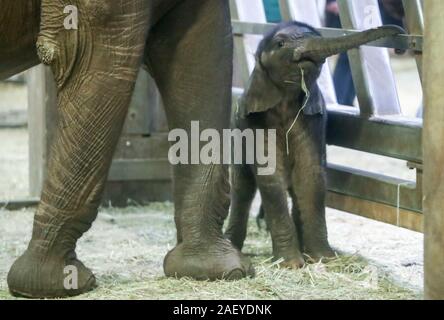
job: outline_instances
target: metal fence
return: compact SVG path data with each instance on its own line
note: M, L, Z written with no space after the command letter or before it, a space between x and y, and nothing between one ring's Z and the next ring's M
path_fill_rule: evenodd
M408 118L402 115L393 73L390 64L387 48L414 50L417 59L419 71L421 73L423 34L423 13L422 2L418 0L404 0L407 28L410 34L378 41L364 47L349 52L349 59L360 109L338 105L329 68L324 66L319 82L328 106L328 144L385 156L407 161L409 166L417 171L416 183L343 166L328 164L328 192L327 203L329 207L422 232L422 119ZM295 0L280 0L281 15L286 20L292 19L310 24L318 29L322 35L328 37L337 36L380 25L382 24L377 0L339 0L341 23L345 29L330 29L321 27L320 9L317 1ZM266 22L262 0L230 0L235 38L236 74L235 78L234 99L238 99L254 65L254 53L262 35L274 26Z

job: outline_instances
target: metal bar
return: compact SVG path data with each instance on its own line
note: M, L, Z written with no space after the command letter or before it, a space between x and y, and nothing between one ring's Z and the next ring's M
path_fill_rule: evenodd
M354 113L351 111L340 111L329 108L329 117L327 135L327 143L331 145L335 145L356 150L382 155L403 160L422 163L422 150L421 146L422 134L422 120L402 118L398 116L394 117L375 117L368 119L360 117L358 113Z
M372 42L365 46L387 48L391 48L407 50L409 49L417 51L422 51L423 43L423 36L417 35L399 35L389 39L383 39ZM262 35L272 30L277 25L272 23L263 23L245 22L237 20L232 20L233 33L238 36L245 34ZM323 37L335 37L347 35L359 32L358 30L327 28L317 28Z
M0 209L7 210L20 210L26 208L33 207L38 205L40 199L38 198L27 198L25 199L16 199L8 201L2 200L0 200Z
M272 23L267 23L249 22L241 21L237 19L232 19L232 30L234 35L238 35L240 36L246 34L259 35L263 35L272 30L278 24Z
M281 16L283 21L287 21L292 20L292 14L291 16L290 6L288 2L288 0L279 0L279 4Z
M369 87L368 79L364 69L364 62L359 49L348 50L348 55L350 63L352 76L361 112L361 115L369 117L373 115L375 110ZM354 20L352 7L352 3L347 0L337 0L340 10L340 15L341 23L344 28L353 29L354 27Z
M323 25L319 14L318 1L294 0L281 0L280 5L281 15L287 18L284 20L294 20L309 24L310 25L315 28L319 28ZM337 104L337 98L329 63L325 63L323 66L317 82L323 94L326 104Z
M244 38L244 33L234 33L234 58L236 61L236 69L237 75L240 81L244 88L248 82L250 75L249 65L246 50ZM237 5L236 0L230 0L230 5L231 17L234 19L239 19L239 13Z
M368 119L359 117L359 110L348 107L338 107L329 106L328 112L327 143L331 145L377 154L402 160L410 161L418 163L422 163L422 150L421 146L422 132L422 120L403 117L401 116L385 116L375 117ZM233 88L232 92L233 100L233 112L237 107L237 101L244 91L240 88Z
M425 19L426 23L425 30L424 71L425 97L425 112L423 136L424 160L424 177L423 182L425 227L425 247L424 251L425 271L425 299L444 299L444 176L443 172L444 154L444 96L443 92L444 82L444 65L441 61L444 50L444 8L444 1L425 1Z
M403 0L403 3L405 11L405 19L407 28L410 34L417 35L424 35L424 25L423 8L422 4L420 0ZM422 49L421 51L413 49L415 56L421 81L422 81Z
M341 194L374 202L380 203L392 206L396 208L398 205L398 194L399 196L399 208L410 211L421 213L422 209L422 201L421 192L416 190L416 186L415 182L398 179L360 170L350 168L336 165L329 164L328 171L328 190Z
M418 232L423 232L423 222L424 216L416 212L401 209L398 211L396 207L345 195L334 192L328 192L326 200L327 206L334 209L347 212L367 218L386 223Z

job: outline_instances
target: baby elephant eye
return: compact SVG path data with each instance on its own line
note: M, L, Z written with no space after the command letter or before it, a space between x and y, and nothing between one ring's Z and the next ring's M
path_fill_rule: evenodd
M283 48L285 45L285 41L282 40L278 42L278 46L279 48Z

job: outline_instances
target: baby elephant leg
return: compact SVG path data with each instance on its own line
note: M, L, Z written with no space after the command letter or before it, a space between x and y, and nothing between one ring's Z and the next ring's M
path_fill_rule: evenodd
M256 184L254 176L249 167L242 165L232 165L231 182L232 182L231 199L231 211L228 226L225 234L227 238L231 240L232 244L240 250L242 249L246 236L250 207L256 191Z
M281 266L292 268L301 268L304 264L304 260L299 248L300 248L296 228L290 216L288 206L286 189L283 181L276 176L258 176L257 180L262 200L262 204L265 211L265 218L272 237L273 253L275 259L285 259Z
M293 198L294 206L293 217L298 229L302 231L302 245L304 253L314 260L319 260L324 257L331 257L335 255L328 242L328 236L325 215L326 182L325 171L325 145L322 140L322 134L311 134L300 140L298 146L296 164L293 169L292 176L292 189L294 193ZM312 118L308 132L316 132L321 126L323 121L321 117Z
M300 227L298 229L302 231L302 243L304 253L314 260L317 261L324 257L332 257L335 255L328 242L328 236L325 217L325 197L324 168L313 165L314 166L306 167L304 171L295 177L294 188L298 196L295 205L293 220L298 222Z

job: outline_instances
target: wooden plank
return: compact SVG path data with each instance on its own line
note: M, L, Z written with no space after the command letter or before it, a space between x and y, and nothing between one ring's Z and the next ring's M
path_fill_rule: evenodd
M248 82L251 73L255 65L255 57L254 57L258 44L262 39L262 35L242 34L234 34L234 55L236 68L235 73L237 73L236 78L238 78L241 86L245 87ZM232 18L237 20L261 23L266 23L266 18L262 1L252 0L230 0L230 9Z
M111 204L115 206L124 206L136 203L146 203L152 201L161 201L172 200L172 178L170 167L167 159L169 146L167 135L168 127L161 97L154 80L145 69L140 69L123 131L116 149L102 200L102 204Z
M150 87L150 99L148 104L149 130L151 135L162 132L168 132L169 130L165 109L162 98L153 78L152 79L150 75L149 81L151 82Z
M422 162L422 150L421 146L422 134L422 121L418 119L404 118L399 116L393 117L374 117L369 119L361 118L358 114L351 109L339 108L329 108L329 115L327 141L329 144L357 150L420 163Z
M146 135L150 133L149 122L149 107L158 102L157 95L153 94L152 86L148 73L144 70L140 68L135 86L128 112L122 132L122 135L132 134L141 135Z
M415 182L403 180L373 173L336 165L330 164L327 173L328 189L334 192L353 197L397 207L399 202L399 207L403 209L420 213L422 209L422 194L421 190L417 190Z
M149 158L162 159L167 159L170 145L168 141L168 133L156 133L149 136L140 136L138 135L124 136L120 138L118 144L117 149L114 155L114 159L145 159Z
M396 207L391 206L345 195L334 192L329 192L326 201L328 207L342 211L347 212L367 218L386 223L418 232L423 232L423 222L424 216L418 213L402 209L398 211Z
M151 180L149 181L108 181L102 199L102 205L106 206L121 207L125 207L129 205L142 205L154 202L173 201L172 181L162 180L155 181Z
M28 100L28 119L29 147L29 176L30 196L35 197L40 197L40 195L47 170L47 161L49 148L57 123L57 94L55 82L50 68L43 65L39 65L27 72Z
M122 135L148 135L159 130L163 130L167 127L165 114L163 108L161 98L154 80L147 71L141 68L136 82L124 128L123 127Z
M152 181L163 180L170 181L172 176L171 166L167 159L117 159L114 160L108 176L108 181L145 181L147 180Z
M396 116L375 117L368 119L359 117L359 110L347 107L335 106L337 107L329 106L329 115L327 139L328 144L381 155L398 159L420 163L422 162L422 150L421 146L422 132L422 120ZM232 109L236 111L237 103L237 99L242 95L243 91L241 88L233 88L233 105Z
M27 112L23 110L11 110L9 111L0 113L0 129L7 128L23 128L27 127L28 121Z
M444 300L444 294L444 181L443 167L444 161L444 96L443 92L444 82L444 65L441 61L444 48L444 1L425 1L425 19L426 23L425 34L424 63L425 105L425 111L423 137L424 159L424 177L423 181L425 228L425 248L424 252L425 270L425 298Z
M250 72L249 65L245 49L245 36L242 34L234 34L234 83L240 86L245 87L248 82L250 76ZM236 19L239 19L239 15L237 7L235 0L230 0L230 6L231 16Z

